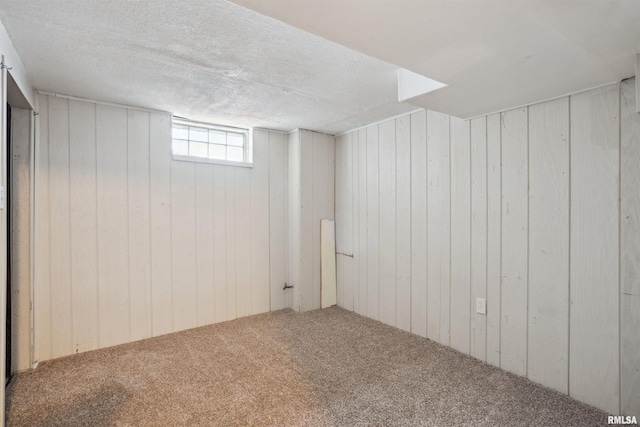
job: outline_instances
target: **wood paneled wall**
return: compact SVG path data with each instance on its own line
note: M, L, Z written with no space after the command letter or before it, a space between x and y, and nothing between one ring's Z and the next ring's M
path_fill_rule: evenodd
M337 251L351 256L338 255L338 305L427 338L572 396L614 414L640 414L640 225L640 116L635 111L635 83L631 80L579 94L466 121L425 110L338 136L336 147L336 207ZM475 313L476 298L487 299L487 315Z
M286 307L285 291L281 290L286 279L287 187L287 135L259 130L253 132L254 168L246 168L171 160L171 115L111 106L41 94L36 161L35 273L36 335L36 360L41 361Z
M288 262L289 274L289 282L294 288L289 290L291 297L291 308L297 311L306 311L320 308L321 269L320 258L320 219L334 219L334 174L335 140L333 136L305 130L296 130L289 135L288 181L289 189L289 258Z

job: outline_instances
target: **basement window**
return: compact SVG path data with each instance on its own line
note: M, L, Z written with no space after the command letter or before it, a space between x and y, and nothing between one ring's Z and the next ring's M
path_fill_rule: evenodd
M248 130L190 121L174 118L172 125L172 152L174 160L201 162L249 167L252 167L252 156Z

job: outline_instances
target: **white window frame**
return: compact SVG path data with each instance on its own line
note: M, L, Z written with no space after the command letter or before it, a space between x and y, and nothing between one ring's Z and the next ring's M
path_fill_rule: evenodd
M172 133L171 140L171 145L172 159L176 161L186 161L190 162L214 164L252 168L253 166L253 147L250 129L237 128L233 127L200 122L185 119L173 116L172 119L171 129ZM173 153L173 125L182 125L221 131L235 133L244 135L243 156L245 161L237 161L222 159L217 159L190 155L176 154Z

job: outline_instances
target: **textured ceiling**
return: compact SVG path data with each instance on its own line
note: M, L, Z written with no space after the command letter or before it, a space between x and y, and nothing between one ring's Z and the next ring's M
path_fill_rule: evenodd
M640 0L408 0L404 1L310 0L233 0L237 3L366 54L444 83L448 86L411 100L415 105L467 118L551 98L617 81L634 75L635 53L640 51Z
M234 4L219 0L96 1L0 0L0 16L36 88L45 91L171 112L192 119L243 127L262 127L284 130L303 128L334 134L414 109L412 105L397 103L396 67L339 45Z

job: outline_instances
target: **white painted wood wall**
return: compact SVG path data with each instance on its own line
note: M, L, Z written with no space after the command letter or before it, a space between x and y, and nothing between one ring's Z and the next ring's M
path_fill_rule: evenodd
M288 182L289 188L289 231L288 240L289 244L288 277L289 283L295 287L287 292L291 293L291 308L297 311L306 311L321 308L321 268L320 245L320 219L334 219L334 210L335 140L333 136L306 130L297 130L289 134Z
M336 146L336 209L337 251L354 257L338 256L338 304L347 309L450 346L459 351L572 396L614 414L640 414L640 173L640 116L635 111L635 88L632 80L579 94L466 121L429 111L416 112L338 136ZM487 315L475 313L475 299L487 298Z
M254 168L247 168L177 161L171 158L171 119L168 115L51 96L40 95L39 136L36 157L35 278L36 300L36 360L40 361L287 307L283 289L286 280L287 192L287 134L257 130L253 134Z

